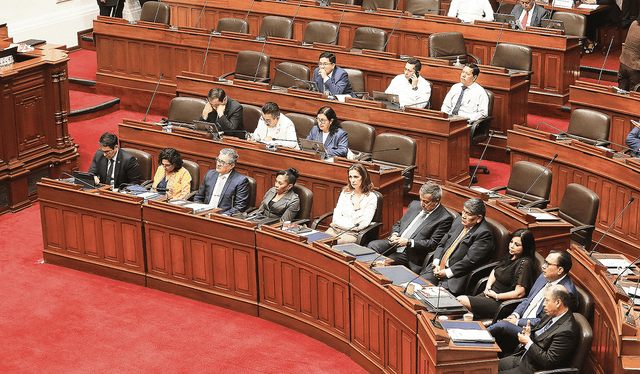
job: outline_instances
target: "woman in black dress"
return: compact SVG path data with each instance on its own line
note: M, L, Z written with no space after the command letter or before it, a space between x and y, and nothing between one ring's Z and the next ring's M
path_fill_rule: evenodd
M485 290L474 296L459 296L458 301L462 304L478 318L493 318L501 303L506 300L521 298L526 296L534 282L533 275L535 260L535 241L532 233L526 229L518 229L511 236L509 251L490 275Z

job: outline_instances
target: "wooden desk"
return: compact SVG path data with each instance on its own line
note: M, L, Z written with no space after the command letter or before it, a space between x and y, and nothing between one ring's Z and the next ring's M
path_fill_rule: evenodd
M37 49L28 53L18 53L17 60L13 65L0 69L0 130L2 134L0 138L0 213L15 212L28 207L37 197L36 183L43 177L58 177L63 172L71 173L78 168L78 153L67 128L67 117L69 113L69 94L67 74L67 63L69 59L65 52L55 49ZM0 50L8 47L10 43L0 40Z
M523 44L533 48L532 69L534 73L531 78L530 102L560 106L568 101L569 87L579 75L580 49L577 38L560 35L541 34L527 31L507 30L500 31L501 24L496 24L496 27L456 23L443 18L414 18L403 16L390 39L386 50L398 55L429 56L428 46L417 40L417 36L427 43L430 33L457 31L464 35L468 51L477 56L485 63L491 59L497 42ZM280 2L267 0L254 2L248 18L250 34L257 35L263 16L276 15L291 18L296 15L293 30L293 39L302 40L306 26L311 21L324 21L338 24L341 19L338 44L347 47L351 47L356 28L363 26L372 26L383 29L390 34L397 22L400 12L389 11L367 12L360 10L346 10L342 18L342 6L336 3L333 7L322 7L305 3L298 10L298 2ZM210 29L215 28L219 18L230 17L244 19L252 2L248 0L229 2L210 0L198 26ZM194 27L204 5L204 0L169 0L172 14L172 25Z
M568 12L578 14L582 14L588 16L602 12L606 10L610 9L611 5L598 5L596 9L587 9L577 7L581 4L576 4L571 8L565 8L552 5L552 1L546 4L541 3L536 1L539 6L542 6L546 9L550 11L552 10L557 11ZM519 4L519 0L504 0L504 4Z
M274 152L265 150L265 146L256 143L241 141L234 138L221 142L213 141L186 135L179 135L158 130L149 129L149 125L138 121L124 120L124 123L119 125L119 136L122 147L129 147L145 151L152 155L154 166L161 150L167 146L177 149L185 159L198 162L201 180L207 171L215 168L215 159L222 148L232 147L238 152L239 158L236 170L255 179L258 183L256 203L258 205L269 188L273 187L278 171L294 166L300 173L297 183L310 189L314 194L312 217L333 211L342 188L345 185L350 164L346 163L330 163L309 157L305 152L290 154L284 151ZM400 174L400 168L387 171L371 171L370 175L375 187L383 196L383 225L380 231L382 237L388 236L390 229L402 216L403 199L402 192L403 179Z
M613 158L600 150L582 143L573 146L569 143L552 141L535 131L527 128L516 127L508 133L508 145L511 150L511 167L516 162L521 160L534 162L546 166L554 155L559 155L551 166L553 177L550 199L552 205L558 206L568 184L577 183L586 186L599 196L600 202L595 234L592 236L595 243L613 222L632 196L635 200L629 207L600 244L613 252L622 253L635 259L640 253L640 239L638 235L640 222L640 210L637 205L640 194L638 186L639 164L631 159L625 160Z
M277 102L282 111L303 113L314 117L322 106L331 106L340 120L360 121L374 126L377 134L391 132L408 136L416 140L417 146L415 178L412 193L417 194L421 184L428 180L465 182L469 177L469 130L464 119L452 119L369 107L361 105L328 100L324 98L302 97L287 93L257 89L237 84L214 82L210 77L197 74L186 74L178 78L178 87L177 92L179 96L189 96L204 97L212 87L221 87L231 98L242 98L244 103L260 106L269 101Z

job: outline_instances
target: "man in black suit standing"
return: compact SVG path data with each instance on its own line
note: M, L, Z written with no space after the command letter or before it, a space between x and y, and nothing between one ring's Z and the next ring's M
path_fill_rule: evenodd
M122 184L140 184L140 173L138 161L134 156L119 148L118 141L118 137L112 133L106 132L99 138L99 149L95 154L88 172L94 175L97 183L109 184L117 188Z
M475 269L486 262L493 248L493 238L491 229L484 217L486 213L486 206L480 198L471 198L464 203L462 214L453 223L451 228L441 240L430 261L420 275L433 284L439 284L453 294L457 296L463 294L469 274Z
M209 91L207 98L207 103L204 108L200 120L217 124L218 130L225 131L225 135L246 139L243 123L243 110L242 105L230 97L226 96L225 91L219 88L214 88Z
M558 369L570 367L577 341L578 326L569 308L570 296L566 288L558 284L550 287L545 294L544 306L546 315L540 322L537 327L532 330L530 324L524 327L522 333L518 334L518 338L521 344L519 350L513 355L503 358L499 362L499 374L517 374L521 373L532 374L537 371Z
M422 267L427 254L433 252L442 238L451 227L453 219L440 202L442 194L441 188L433 182L427 182L420 187L420 202L416 201L411 202L405 214L391 229L391 236L387 239L371 241L368 247L379 253L388 255L396 264L405 266L417 273Z
M515 5L511 13L515 18L520 28L524 29L528 26L537 27L541 27L541 20L551 18L549 12L541 5L536 4L535 0L520 0L520 3Z

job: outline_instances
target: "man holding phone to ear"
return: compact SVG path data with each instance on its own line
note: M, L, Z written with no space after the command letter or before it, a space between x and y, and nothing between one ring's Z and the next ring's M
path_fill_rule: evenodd
M431 92L431 88L429 82L420 76L421 62L415 58L409 58L406 63L404 70L404 74L397 75L391 82L385 93L399 95L400 107L413 106L421 108L427 107L429 103Z

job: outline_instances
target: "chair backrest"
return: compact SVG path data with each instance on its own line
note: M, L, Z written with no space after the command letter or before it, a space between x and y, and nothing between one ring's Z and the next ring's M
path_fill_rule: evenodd
M445 206L445 208L450 216L455 220L459 215L460 217L460 213L456 211L451 208Z
M360 152L370 152L372 151L375 139L375 129L374 127L364 123L353 121L343 121L341 124L343 128L348 134L348 139L349 149Z
M558 216L568 222L575 226L591 225L595 225L599 208L599 197L595 192L584 186L574 183L566 185L565 191L559 206ZM582 245L589 251L592 239L592 230L582 230L572 233L572 239Z
M313 192L309 189L299 184L295 184L292 188L293 190L298 196L300 200L300 209L295 219L309 219L311 214L313 203Z
M490 131L491 120L487 119L483 120L482 119L473 123L472 124L470 130L470 145L476 145L483 142L488 139ZM492 91L484 89L488 97L488 116L491 117L492 115L494 100L494 94Z
M459 58L461 64L466 64L468 60L466 47L463 35L458 32L444 32L440 33L434 33L429 36L428 45L430 46L429 51L429 57L451 61L455 62Z
M246 50L239 52L236 62L234 74L234 79L247 80L249 81L260 80L260 78L269 78L270 62L270 57L266 54L255 51Z
M366 92L365 84L365 80L363 72L361 70L348 68L344 68L345 72L347 72L350 84L353 92Z
M406 3L406 11L414 15L439 14L439 10L441 7L441 0L408 0Z
M591 320L593 316L594 306L594 302L592 296L584 289L576 285L577 296L578 302L577 310L575 312L579 313L583 316L589 321Z
M534 279L538 278L542 272L542 266L544 263L545 259L539 252L535 252L535 263L533 271Z
M196 162L187 160L183 160L183 166L190 174L192 179L191 181L191 185L190 187L191 191L195 191L199 188L200 182L200 170L199 166Z
M492 231L494 247L491 256L492 257L486 260L495 261L500 261L507 254L510 240L510 234L508 230L500 223L490 218L485 218Z
M315 42L327 44L337 44L338 34L339 31L337 25L328 22L318 21L312 21L307 24L302 42L311 44Z
M256 130L257 125L262 113L261 108L253 105L247 104L241 104L243 108L243 124L245 131L252 133Z
M289 18L277 16L265 16L262 20L259 32L259 37L274 37L290 39L292 38L292 25L293 21Z
M306 138L309 134L311 130L316 124L315 117L303 114L297 113L286 113L287 117L293 122L296 130L297 138Z
M572 113L569 125L567 131L570 134L593 140L594 142L585 141L588 143L595 143L595 140L602 139L608 140L611 121L609 115L590 109L575 109Z
M176 97L171 100L168 116L169 121L174 122L192 123L195 120L199 119L207 102L203 99L191 97Z
M376 194L377 200L377 205L372 222L382 222L383 204L383 196L380 192L376 191L373 192ZM377 234L376 237L377 239Z
M518 199L523 198L524 194L543 171L544 167L534 163L526 161L518 161L513 165L505 194L514 197ZM548 200L551 189L552 175L552 171L547 168L529 191L523 201L524 204L540 199Z
M566 35L576 36L582 38L586 37L587 24L587 20L586 15L569 12L557 11L553 14L552 19L556 20L560 20L564 22L564 27Z
M249 26L248 22L243 19L233 18L220 18L217 24L216 31L219 32L225 31L228 32L233 32L247 34L249 33Z
M506 14L510 14L513 9L515 6L515 4L513 4L501 2L498 9L496 13Z
M367 49L371 50L384 51L385 45L387 38L387 32L381 29L376 28L372 27L360 27L356 29L353 41L352 49L358 50Z
M403 135L391 133L385 133L377 135L373 147L373 152L372 160L393 166L404 167L415 165L417 146L417 142L413 139ZM404 174L404 179L403 193L407 194L412 188L414 174L414 170L412 169ZM401 149L396 151L374 152L377 150L396 148L397 146Z
M248 199L247 209L254 207L255 207L257 190L257 182L254 178L247 176L246 177L249 183L249 189L250 187L249 196L249 201Z
M170 25L170 8L168 4L163 2L151 1L146 1L142 7L141 12L140 20L147 22L159 23L163 24Z
M330 3L337 3L351 5L355 5L355 0L330 0Z
M572 313L579 327L577 345L572 361L572 367L578 369L578 372L580 372L587 355L590 351L593 339L593 332L591 327L588 321L584 316L579 313Z
M496 48L494 56L490 66L495 66L518 70L531 71L532 61L532 52L530 47L521 45L506 43L499 43Z
M137 159L139 166L141 183L153 179L155 171L151 154L137 149L129 148L122 148L122 150L126 151Z
M306 81L310 81L310 69L306 66L299 64L288 62L283 62L277 65L278 69L283 71L298 78ZM284 87L293 87L308 88L307 84L303 82L297 81L292 77L280 72L281 71L276 71L272 84L273 86Z
M366 10L371 10L375 11L379 8L386 9L395 9L395 0L363 0L362 5L363 9Z

